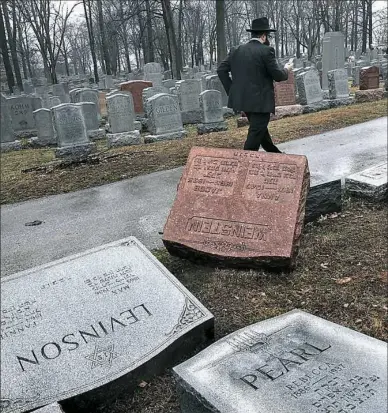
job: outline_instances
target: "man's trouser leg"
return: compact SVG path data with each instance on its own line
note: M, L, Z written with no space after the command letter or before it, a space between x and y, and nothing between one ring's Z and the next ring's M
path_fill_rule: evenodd
M244 150L251 150L255 151L259 150L261 144L264 138L267 131L267 127L270 119L270 113L264 113L246 112L246 114L250 124L246 141L244 145Z
M261 144L264 150L268 152L281 153L282 153L273 142L269 133L268 128L267 129L266 133L263 138Z

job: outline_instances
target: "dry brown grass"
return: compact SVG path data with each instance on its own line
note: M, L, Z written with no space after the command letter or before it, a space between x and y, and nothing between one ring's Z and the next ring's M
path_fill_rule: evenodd
M187 127L188 137L178 141L168 141L151 144L126 147L108 150L104 141L98 143L99 154L90 162L65 167L45 168L48 163L54 159L54 153L52 149L28 149L7 153L1 155L1 204L11 203L49 195L73 191L116 181L161 170L174 168L185 164L189 152L192 146L199 146L241 148L246 136L247 128L236 128L236 118L228 119L229 130L225 132L213 133L207 135L198 136L195 127L191 126ZM387 99L376 102L352 105L270 122L270 131L276 143L284 142L359 123L387 115ZM21 171L28 168L39 168L34 171L26 173Z

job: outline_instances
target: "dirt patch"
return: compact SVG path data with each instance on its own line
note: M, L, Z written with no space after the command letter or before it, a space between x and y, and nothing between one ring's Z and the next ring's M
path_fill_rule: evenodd
M385 206L361 201L347 201L341 214L333 214L306 226L302 239L297 268L292 273L276 274L265 271L249 270L212 269L170 256L164 249L153 252L183 284L214 314L216 322L216 339L252 323L282 314L293 309L298 308L373 337L386 341L388 337L386 320L387 310L387 210ZM169 370L163 375L141 385L134 395L121 398L113 405L101 406L98 412L105 413L180 413L174 383Z
M227 120L229 130L225 132L214 133L198 136L194 126L187 126L188 137L181 140L170 141L112 149L107 149L105 140L98 142L99 153L86 162L64 166L54 161L54 151L50 149L28 149L1 154L1 204L23 201L44 196L68 192L113 182L132 177L162 170L174 168L185 164L189 152L192 146L198 146L236 148L242 148L247 134L247 127L241 128L236 128L236 117ZM381 101L359 104L288 118L281 119L270 123L270 131L276 144L340 128L385 116L387 108L387 99Z

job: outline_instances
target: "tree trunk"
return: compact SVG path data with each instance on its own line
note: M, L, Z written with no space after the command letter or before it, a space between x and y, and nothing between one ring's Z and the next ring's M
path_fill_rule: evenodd
M373 37L372 24L373 20L372 7L372 0L368 0L367 11L368 12L369 28L368 35L369 33L369 48L371 49L373 46Z
M24 49L22 37L21 28L19 27L18 31L17 29L18 35L18 40L20 53L22 64L23 72L25 80L26 79L28 79L28 70L26 60L26 54Z
M358 47L358 0L355 0L355 4L354 8L355 12L354 25L354 51L357 51Z
M16 80L17 85L22 92L23 89L22 78L21 76L16 47L16 39L13 34L10 23L7 4L4 0L2 2L2 6L5 24L7 32L8 40L9 45L12 59L12 62L15 74Z
M368 23L366 9L366 0L362 0L362 45L362 52L364 53L366 52L367 38L367 25Z
M91 14L91 7L90 0L83 0L84 9L88 32L91 52L91 55L93 63L93 69L95 81L98 85L99 81L98 68L95 47L95 42L93 30L93 26Z
M4 24L3 15L1 8L0 9L0 46L4 65L7 79L7 82L10 92L13 93L13 89L15 85L15 81L13 72L9 56Z
M217 45L217 63L219 64L226 58L227 54L226 42L225 29L225 0L216 0L216 23Z
M147 40L147 63L150 62L154 62L155 60L155 56L153 39L152 26L152 18L151 13L150 4L149 0L145 0L146 10L146 18Z
M181 50L178 48L171 7L170 0L162 0L162 7L165 26L166 31L168 36L168 43L170 46L171 62L171 66L172 74L176 73L176 79L181 79L182 59Z
M110 60L109 49L107 42L106 34L104 24L102 9L102 0L96 0L97 2L99 27L101 36L101 40L103 56L105 63L106 74L108 75L112 75L111 62Z

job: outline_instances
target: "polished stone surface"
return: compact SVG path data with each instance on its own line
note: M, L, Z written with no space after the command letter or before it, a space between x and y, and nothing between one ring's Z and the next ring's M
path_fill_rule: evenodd
M2 413L16 413L75 397L80 404L84 397L93 403L115 397L123 390L130 390L129 382L146 378L159 373L212 336L213 328L213 316L136 238L130 237L5 278L1 283L2 322L1 327L1 396L6 395L9 402L7 408L1 409Z
M332 413L385 413L387 409L387 344L381 341L299 310L294 310L280 316L262 321L239 330L221 339L193 357L174 368L180 396L182 413Z
M176 198L163 231L163 243L171 254L203 262L211 262L224 266L258 267L263 265L273 268L287 268L294 267L304 220L305 205L310 183L310 177L306 157L291 155L216 148L193 147L190 152L184 172L180 181Z
M176 190L183 168L177 168L71 193L57 195L1 207L1 274L4 276L119 239L134 235L150 249L162 247L161 234L176 194ZM387 157L387 117L278 145L285 153L307 155L311 176L312 189L317 185L340 179L386 161ZM43 221L41 226L25 226L24 224L35 220Z

